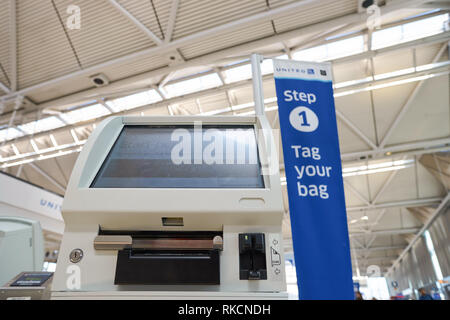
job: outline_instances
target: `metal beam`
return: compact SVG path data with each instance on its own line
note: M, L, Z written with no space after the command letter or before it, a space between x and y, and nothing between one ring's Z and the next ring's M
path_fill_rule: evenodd
M11 91L6 85L1 82L0 83L0 89L4 91L6 93L10 93Z
M438 139L434 141L430 141L418 142L421 146L424 142L429 147L422 147L426 149L411 151L407 154L422 154L431 153L450 150L450 147L440 148L435 148L431 147L433 142L437 145L441 145L442 139ZM78 128L74 126L70 126L68 127L64 127L45 132L38 133L33 137L37 138L61 132L66 132L71 130L69 129ZM79 145L70 145L70 144L65 147L57 150L61 151L60 155L63 156L71 152L75 152L79 147ZM372 205L374 206L354 207L349 211L359 211L370 210L380 208L380 205ZM87 125L93 125L98 122L111 115L109 115L90 121L87 121L79 125L79 127L83 127ZM19 160L31 160L43 154L41 149L41 154L39 155L28 153L23 157ZM8 161L12 162L18 159L10 160L4 157L0 161L4 163ZM406 148L410 147L410 144L404 144L399 146ZM344 161L342 162L350 164L355 161ZM141 108L136 108L140 110L132 109L136 112L141 111ZM165 103L161 103L161 106L167 106L167 102ZM347 154L343 154L340 156L344 159ZM23 141L19 138L14 141ZM388 156L387 159L391 159L391 156ZM125 114L125 112L122 112L118 114ZM171 103L177 103L175 101Z
M438 43L447 42L450 36L450 30L442 33L428 37L418 39L401 43L395 45L382 48L378 49L374 49L360 53L347 56L335 59L332 60L334 65L338 64L347 63L354 61L368 59L373 58L398 51L432 45ZM405 21L402 22L405 23Z
M335 110L338 118L339 119L352 131L360 138L370 147L375 150L377 147L358 127L354 124L342 113L337 109Z
M402 119L411 106L417 95L423 86L426 82L426 80L421 80L415 87L405 103L402 107L386 133L380 143L380 148L384 147ZM441 57L448 47L448 43L445 43L440 49L434 58L433 57L432 63L436 63Z
M33 163L29 163L30 168L31 167L45 178L50 182L56 187L60 190L61 190L64 195L65 191L65 188L51 176L35 164Z
M372 231L374 227L378 225L378 224L384 216L387 211L386 209L382 209L369 229L370 230Z
M22 174L23 165L20 165L17 171L16 176L18 178L20 178L21 172Z
M378 158L381 156L385 157L386 153L397 156L402 155L411 155L415 154L417 155L425 153L430 153L449 150L450 138L446 137L446 138L435 139L419 141L409 143L405 143L394 145L388 147L380 148L376 150L371 150L355 152L345 153L341 155L342 160L346 160L361 161L361 159ZM436 150L431 150L433 148Z
M414 69L401 75L397 75L393 74L381 79L376 79L364 80L356 84L354 84L343 86L338 83L335 86L335 98L352 94L363 92L372 91L388 87L402 85L406 83L425 81L431 78L448 75L450 70L450 60L438 63L430 67L429 65L423 65L430 68L424 71L415 71Z
M420 5L420 8L433 9L439 9L446 10L450 10L450 2L446 1L432 1L429 3L427 3Z
M17 16L16 0L10 0L10 14L9 18L10 22L10 33L9 31L10 41L9 45L10 47L10 58L9 56L10 61L11 71L10 81L11 91L14 92L17 90L18 75L17 72Z
M23 101L23 96L17 96L15 100L15 105L12 113L9 120L6 130L6 135L5 140L1 143L1 147L3 147L6 143L6 139L8 138L9 132L9 131L13 125L17 112L21 106Z
M362 211L372 210L385 208L400 207L415 207L428 205L437 204L441 202L443 198L435 197L433 198L426 198L409 200L380 203L368 206L361 206L347 207L347 212Z
M413 234L420 230L419 228L400 228L398 229L377 230L375 230L368 232L349 232L349 236L352 237L364 236L371 235L375 234L379 236L382 235L390 235L409 234Z
M0 168L4 169L9 167L13 167L19 165L33 162L38 160L42 160L49 159L54 157L58 157L81 151L81 146L87 141L85 140L76 143L72 143L55 147L44 149L39 150L39 153L35 152L30 152L22 154L18 156L14 156L13 155L14 159L10 160L5 164L0 165ZM3 157L2 161L6 160Z
M377 247L361 248L355 248L354 250L357 252L372 252L389 250L393 250L404 249L404 246L381 246Z
M180 102L184 100L193 99L197 98L201 96L208 95L213 93L224 92L231 89L235 89L249 86L251 84L249 79L237 82L228 84L219 87L203 90L169 99L163 100L163 101L133 109L126 111L116 113L119 114L123 114L127 113L143 111L149 108L156 107L160 106L162 104L167 105L165 104L170 103L168 104ZM374 155L378 155L383 152L383 149L377 148L376 150L372 150L364 152L363 157L367 154ZM86 121L82 124L93 123L106 117L101 117L101 118ZM361 158L362 155L358 153L354 153L349 155L357 159ZM273 77L272 75L266 75L263 80L272 81ZM18 138L19 141L28 138L25 136ZM348 157L348 154L343 154L343 157ZM36 134L36 136L41 135L41 134ZM60 128L64 130L64 127ZM370 85L371 83L366 84Z
M223 86L208 89L175 97L167 99L151 104L128 110L121 111L113 114L114 115L122 115L133 112L138 112L147 110L150 108L155 108L168 105L182 102L187 100L194 99L212 94L221 93L231 89L235 89L239 88L248 87L252 85L252 80L250 79L223 85ZM76 127L75 124L74 126L64 127L43 132L37 133L34 136L35 138L53 133L61 132ZM105 119L112 115L108 115L98 118L86 121L78 126L84 126L90 124L92 124ZM29 139L28 135L16 139L15 141L24 141ZM273 79L272 75L267 75L263 77L263 80L270 81Z
M178 8L179 4L179 0L172 0L172 2L169 19L166 30L164 43L167 43L171 41L176 22Z
M109 0L110 3L122 14L138 27L138 28L149 36L150 39L158 45L160 45L164 42L149 29L134 16L115 0Z
M356 84L351 86L343 87L336 89L335 92L336 97L339 97L339 94L342 94L342 91L348 92L348 94L352 94L356 93L360 90L367 88L371 89L373 85L386 85L391 83L395 83L395 81L401 81L410 79L414 80L416 76L427 74L432 71L439 72L430 74L432 75L441 76L450 72L450 59L449 61L440 63L439 65L434 66L425 72L426 71L413 72L409 74L403 75L394 75L385 79L368 81L360 84ZM368 138L364 138L362 132L347 120L345 120L348 126L352 126L352 130L360 135L372 148L375 146ZM58 107L58 103L64 103L60 99L48 102L39 105L40 108L55 108L54 102ZM168 84L176 83L185 80L183 79L181 80L169 81ZM216 72L213 68L210 72L209 72L201 74L204 75ZM375 155L379 152L378 147L373 153ZM266 76L265 79L271 79L271 76ZM192 93L195 94L197 93L202 94L202 91ZM65 106L72 105L74 104L62 105ZM168 78L172 73L165 77ZM188 77L184 79L189 79L192 77ZM113 87L107 87L111 90ZM109 91L105 93L111 93L112 91ZM241 64L244 65L245 63Z
M177 40L158 46L134 53L115 59L69 74L20 90L20 93L23 94L67 80L72 79L76 77L89 75L105 68L115 65L129 62L150 55L162 55L168 52L175 50L184 45L219 35L221 32L242 29L247 24L272 20L277 17L302 11L304 7L316 1L299 1L278 8L269 10L252 16L237 20L231 22L217 27L211 28ZM175 70L202 65L207 65L219 60L225 58L235 55L241 55L245 52L252 52L270 44L277 43L314 33L352 23L359 23L364 30L367 17L366 13L355 13L286 32L273 36L253 41L199 57L177 66L169 66L141 74L141 75L119 81L105 87L110 91L117 86L121 86L126 83L147 80L152 77L168 73ZM403 8L406 3L411 3L411 5L419 5L426 1L396 0L381 8L382 15L387 16L394 12ZM71 95L70 100L76 101L92 95L87 93L91 90Z
M367 205L370 205L370 203L368 199L367 199L355 188L346 180L344 180L344 186L347 186L353 193L355 195Z
M395 170L391 172L388 177L383 184L374 198L371 203L371 205L375 205L380 197L386 189L390 184L399 171L400 170ZM403 160L406 158L404 157L403 156L401 160Z
M436 209L428 221L416 234L412 240L408 245L402 252L398 258L392 265L388 272L389 273L400 263L402 259L408 252L416 242L431 225L435 220L438 216L442 212L449 206L450 198L450 192L448 192L446 197L442 200L440 204Z
M361 264L361 262L376 261L391 261L395 260L398 256L382 256L380 257L358 257Z

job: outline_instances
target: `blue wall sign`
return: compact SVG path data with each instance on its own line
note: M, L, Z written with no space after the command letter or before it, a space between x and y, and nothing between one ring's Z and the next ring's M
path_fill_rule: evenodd
M351 262L344 193L339 145L331 76L331 65L327 63L314 63L285 60L274 60L274 73L279 109L279 113L292 231L295 261L300 299L354 299Z

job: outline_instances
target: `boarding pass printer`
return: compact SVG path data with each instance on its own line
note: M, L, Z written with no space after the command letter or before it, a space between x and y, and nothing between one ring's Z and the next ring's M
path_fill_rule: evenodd
M139 117L127 116L111 117L101 123L90 136L75 164L66 193L62 209L65 225L65 229L52 288L52 299L173 299L177 298L198 299L223 299L233 298L270 299L287 298L281 224L284 210L275 144L270 126L265 115L252 116L215 116Z

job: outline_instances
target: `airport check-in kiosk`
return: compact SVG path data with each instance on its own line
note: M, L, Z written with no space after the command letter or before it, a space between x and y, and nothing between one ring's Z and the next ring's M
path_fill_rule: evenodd
M65 229L52 288L52 299L92 298L96 299L133 298L163 299L168 298L208 299L215 298L287 298L281 226L284 212L276 151L271 129L266 117L262 115L249 117L225 116L206 117L190 116L164 117L113 117L102 122L90 136L75 165L66 193L62 210L65 223Z
M24 218L10 216L0 216L0 288L21 272L28 271L42 271L44 259L44 241L40 222Z

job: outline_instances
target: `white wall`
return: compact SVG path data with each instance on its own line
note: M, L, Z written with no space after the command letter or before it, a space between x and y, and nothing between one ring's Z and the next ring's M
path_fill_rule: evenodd
M61 234L64 232L64 222L61 215L62 197L32 185L10 176L0 173L0 216L12 216L28 218L34 220L39 221L43 230Z

